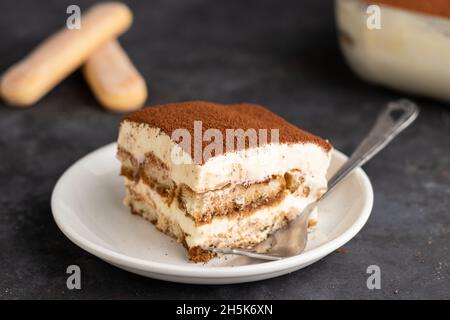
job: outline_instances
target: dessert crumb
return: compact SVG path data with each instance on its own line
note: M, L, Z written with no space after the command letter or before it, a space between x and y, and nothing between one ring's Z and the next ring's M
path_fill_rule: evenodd
M341 247L337 249L336 252L343 254L347 254L348 253L348 249L344 247Z

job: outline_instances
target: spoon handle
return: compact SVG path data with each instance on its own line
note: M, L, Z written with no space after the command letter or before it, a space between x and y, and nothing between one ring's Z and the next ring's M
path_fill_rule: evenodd
M363 165L372 158L380 151L395 137L415 120L419 113L419 108L412 102L402 98L401 100L390 102L379 115L374 125L369 133L356 149L348 160L332 177L328 183L328 191L318 200L322 199L334 189L339 182L352 172L352 170Z

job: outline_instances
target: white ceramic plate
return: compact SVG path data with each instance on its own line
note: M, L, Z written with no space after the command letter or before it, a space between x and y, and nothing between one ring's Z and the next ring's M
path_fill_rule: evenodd
M53 191L51 203L54 219L61 230L71 241L92 254L120 268L148 277L177 282L204 284L219 284L247 282L270 278L286 274L310 265L342 246L358 233L369 217L373 202L373 192L369 179L361 169L357 170L340 185L319 208L319 224L316 230L311 233L306 250L301 255L272 262L250 261L242 257L224 257L214 259L207 264L195 264L188 261L186 250L174 240L156 230L152 224L138 216L130 214L128 209L122 203L124 192L123 182L119 174L120 165L115 156L117 144L113 143L92 152L75 163L60 178ZM334 150L330 172L334 172L347 158L341 153Z

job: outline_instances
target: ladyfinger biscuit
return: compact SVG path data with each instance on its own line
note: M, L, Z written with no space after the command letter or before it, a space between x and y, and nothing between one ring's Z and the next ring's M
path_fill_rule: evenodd
M141 107L144 103L147 97L147 89L145 81L136 69L125 52L120 45L118 41L112 40L102 47L89 57L83 67L83 73L93 92L98 101L106 108L113 111L123 112L133 110Z
M79 67L93 53L104 44L113 39L128 29L132 21L132 13L126 5L114 2L108 2L94 6L81 17L81 29L63 29L48 38L21 61L9 68L0 81L0 93L4 100L11 105L22 106L27 106L36 102L57 84Z

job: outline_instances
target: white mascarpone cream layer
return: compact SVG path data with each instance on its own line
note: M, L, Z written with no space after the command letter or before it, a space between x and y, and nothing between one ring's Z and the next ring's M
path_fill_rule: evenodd
M312 143L286 144L267 144L261 147L245 149L235 152L231 152L210 158L201 165L194 163L190 155L186 152L166 134L158 128L153 128L145 124L126 121L122 121L118 141L119 147L128 152L140 163L144 161L147 153L151 152L167 165L170 178L177 184L186 184L195 192L202 192L220 188L229 183L237 184L245 182L249 183L261 181L273 175L282 175L289 170L300 169L304 176L310 177L311 183L319 188L326 188L326 174L330 161L331 151L327 152L322 147Z
M450 92L449 88L450 78L450 19L424 14L395 7L380 5L380 29L368 29L367 24L370 16L367 12L368 1L354 0L338 0L336 4L336 19L340 35L340 44L345 57L352 69L364 79L396 89L434 97L450 101Z

